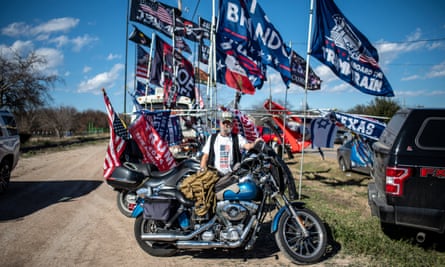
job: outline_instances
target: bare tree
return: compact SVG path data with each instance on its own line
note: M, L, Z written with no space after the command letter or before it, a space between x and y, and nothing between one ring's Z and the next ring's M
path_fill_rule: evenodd
M9 108L13 112L16 114L24 113L30 110L41 107L48 103L52 99L49 93L49 89L53 86L56 81L60 80L58 76L45 74L41 69L47 62L45 58L38 55L34 52L30 53L27 57L22 57L19 53L15 52L12 58L8 58L6 55L0 54L0 106Z
M39 117L40 123L41 128L46 129L53 131L56 136L60 138L64 136L66 133L74 130L75 122L77 111L74 107L67 107L61 106L56 108L47 108L42 110Z

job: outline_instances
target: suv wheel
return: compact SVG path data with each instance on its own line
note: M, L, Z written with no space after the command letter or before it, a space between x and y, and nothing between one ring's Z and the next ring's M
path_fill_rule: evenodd
M8 187L10 179L11 173L11 169L9 161L5 159L0 164L0 193L5 192Z

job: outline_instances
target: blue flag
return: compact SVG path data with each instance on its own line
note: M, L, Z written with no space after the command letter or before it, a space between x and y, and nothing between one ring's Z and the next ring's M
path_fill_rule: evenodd
M316 18L311 48L312 50L311 55L327 66L340 78L364 93L379 96L393 97L394 93L391 86L379 66L377 61L379 60L377 51L371 44L368 39L349 22L344 16L332 0L316 0Z
M256 0L221 0L219 22L217 35L221 35L235 42L240 48L239 50L247 51L253 59L260 58L263 64L269 65L278 71L281 75L285 84L288 85L292 78L290 68L290 50L285 44L280 34L267 17L265 13Z
M352 147L351 148L351 153L350 157L352 165L354 166L358 166L363 167L372 166L372 151L368 143L364 141L361 140L361 138L354 138Z
M383 131L386 127L386 124L380 122L375 120L373 120L359 116L339 112L335 112L335 117L337 121L355 133L375 140L378 140Z

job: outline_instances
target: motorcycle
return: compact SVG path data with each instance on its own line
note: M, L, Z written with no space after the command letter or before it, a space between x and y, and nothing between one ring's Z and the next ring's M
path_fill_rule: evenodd
M271 224L271 232L274 236L278 247L288 259L297 264L308 264L320 261L326 251L327 243L327 232L324 224L315 212L305 207L304 203L296 201L297 195L293 176L284 161L275 153L271 147L262 142L258 142L247 154L230 175L225 176L216 182L215 189L215 208L211 209L204 215L196 215L194 201L184 197L179 189L183 180L181 176L168 176L164 178L150 179L137 191L140 201L131 215L136 218L134 226L135 237L140 247L150 255L164 257L172 256L180 250L197 250L219 248L229 249L242 248L248 250L253 249L267 214L277 209Z

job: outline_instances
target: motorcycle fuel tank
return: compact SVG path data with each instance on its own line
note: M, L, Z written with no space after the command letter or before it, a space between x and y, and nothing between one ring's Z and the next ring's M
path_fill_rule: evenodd
M256 198L258 191L257 187L255 183L250 181L246 181L238 184L239 189L238 193L231 190L230 189L225 191L223 195L224 200L252 200Z

